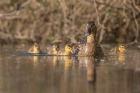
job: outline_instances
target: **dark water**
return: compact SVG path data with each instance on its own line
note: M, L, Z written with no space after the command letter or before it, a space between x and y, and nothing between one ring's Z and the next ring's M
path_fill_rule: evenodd
M44 56L40 57L26 56L18 56L6 54L10 50L1 49L0 60L0 93L140 93L140 52L136 50L129 50L127 55L123 56L119 58L119 56L109 55L104 59L99 61L99 60L92 58L81 57L81 58L59 57L48 57Z

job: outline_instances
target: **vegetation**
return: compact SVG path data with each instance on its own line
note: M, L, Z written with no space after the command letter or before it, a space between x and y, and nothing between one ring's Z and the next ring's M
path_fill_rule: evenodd
M105 43L110 42L108 43L122 41L127 43L131 42L135 42L136 44L140 39L140 35L139 37L140 31L140 1L138 0L1 0L0 3L0 44L11 43L31 42L34 41L37 37L42 43L49 44L57 40L62 40L71 39L73 42L83 37L83 33L85 29L86 23L91 20L95 20L98 30L99 42Z

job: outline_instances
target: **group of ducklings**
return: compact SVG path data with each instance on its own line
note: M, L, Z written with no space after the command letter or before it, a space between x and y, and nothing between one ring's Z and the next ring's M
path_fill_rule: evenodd
M87 28L86 34L87 33L85 36L86 38L86 41L84 45L80 44L75 44L66 42L68 43L64 45L66 46L65 47L60 49L60 46L58 45L53 45L50 50L49 48L47 51L49 55L54 55L56 56L61 55L65 55L69 56L73 55L78 56L76 55L81 56L90 56L97 55L98 51L99 52L102 52L98 50L98 47L101 45L97 44L98 42L97 37L96 33L97 35L97 29L94 21L90 21L89 23L88 21ZM35 42L31 48L30 48L28 52L31 53L41 53L41 50L39 44ZM115 52L117 53L124 54L126 50L125 45L121 44L119 44L119 46L115 48ZM100 54L102 53L98 53Z
M85 50L82 48L85 48L81 45L75 44L66 44L64 48L65 49L61 49L59 45L54 45L51 47L52 48L47 51L48 52L49 50L50 55L56 55L54 56L63 55L68 55L69 56L73 55L77 56L84 55L81 53ZM119 44L118 47L114 48L113 51L118 54L120 55L125 54L126 50L126 46L122 44ZM41 49L38 43L35 42L32 47L27 51L30 53L41 53Z
M66 55L70 56L73 55L78 55L79 51L79 49L77 45L73 44L66 44L64 48L64 51L61 50L59 45L53 45L50 50L46 51L50 53L49 55L56 55L54 56L62 55ZM27 51L30 53L41 53L41 50L39 44L35 42L32 47Z
M63 50L65 51L63 52L58 45L54 45L51 49L52 49L52 52L49 52L51 56L52 55L65 55L69 56L73 55L78 56L76 55L81 56L93 56L95 51L96 45L95 38L96 40L96 33L97 29L94 21L89 21L87 24L85 34L86 32L85 38L86 36L86 41L84 46L80 44L81 45L77 44L73 44L69 43L71 44L66 44ZM35 43L33 45L29 50L30 53L40 53L41 50L40 49L39 44ZM50 51L49 49L48 51Z
M52 54L55 55L65 55L69 56L76 55L74 56L78 55L79 51L79 47L77 45L73 44L66 44L64 48L64 51L61 50L59 46L60 45L54 45L53 48Z

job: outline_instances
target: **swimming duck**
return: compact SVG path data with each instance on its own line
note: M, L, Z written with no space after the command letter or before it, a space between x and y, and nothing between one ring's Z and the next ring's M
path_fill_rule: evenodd
M120 53L124 54L126 51L126 47L123 45L121 44L116 47L110 50L111 52L111 54L115 54Z
M95 41L94 36L95 35L91 34L87 36L87 41L86 45L85 54L86 56L90 56L94 54L95 50Z
M94 21L89 21L91 22L88 22L87 26L86 30L87 28L86 34L87 32L86 39L87 39L86 43L85 56L92 56L94 54L95 50L95 43L96 31L97 29Z
M78 45L79 49L78 56L84 56L85 55L85 51L86 47L85 44L80 44Z
M125 62L126 54L125 56L126 51L126 47L125 46L121 44L121 45L118 46L118 52L117 50L118 55L118 59L120 63L124 64Z
M70 56L71 54L72 56L72 48L68 43L66 46L65 44L65 48L64 55Z
M95 39L94 34L91 34L87 36L87 43L94 43L95 41Z
M52 49L53 52L53 55L60 55L60 49L58 45L54 45L53 47L53 51Z
M125 53L126 51L126 47L123 45L119 45L118 48L118 52L121 53Z
M32 47L27 51L30 53L40 53L41 52L39 44L35 42Z

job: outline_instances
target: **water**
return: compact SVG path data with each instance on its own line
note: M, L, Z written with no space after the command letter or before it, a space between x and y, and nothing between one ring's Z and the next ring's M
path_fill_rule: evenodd
M10 49L5 49L1 48L0 61L0 93L140 93L140 52L137 50L129 50L127 54L125 57L120 58L113 55L108 56L103 60L99 60L92 58L81 57L76 59L77 58L63 57L49 57L43 56L39 57L27 56L16 56L12 54L12 48Z

